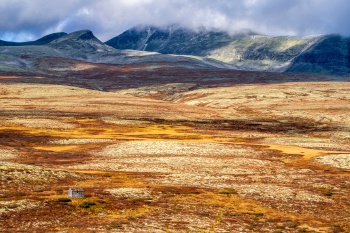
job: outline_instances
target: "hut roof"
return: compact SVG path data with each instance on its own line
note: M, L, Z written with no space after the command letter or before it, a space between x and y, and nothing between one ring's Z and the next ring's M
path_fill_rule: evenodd
M85 190L81 187L71 187L70 189L73 191L83 191Z

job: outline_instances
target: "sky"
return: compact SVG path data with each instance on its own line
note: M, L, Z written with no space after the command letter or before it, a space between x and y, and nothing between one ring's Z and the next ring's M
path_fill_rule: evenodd
M187 27L196 28L202 26L210 28L216 28L233 32L248 29L267 35L286 35L303 36L335 33L350 37L350 0L344 0L0 0L0 39L10 41L24 41L35 40L45 35L56 32L71 32L83 29L89 29L102 41L106 41L120 34L131 27L142 24L161 26L171 24L179 24Z

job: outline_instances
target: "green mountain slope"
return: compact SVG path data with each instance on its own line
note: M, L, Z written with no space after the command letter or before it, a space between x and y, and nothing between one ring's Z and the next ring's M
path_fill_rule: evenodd
M131 49L147 51L154 51L166 54L182 54L200 56L217 60L227 63L238 69L276 71L284 71L291 63L291 61L318 41L322 37L313 37L301 38L286 36L282 36L274 37L262 35L249 31L243 33L231 34L223 31L206 29L202 28L197 30L193 30L174 25L165 27L142 26L134 27L105 43L117 49Z

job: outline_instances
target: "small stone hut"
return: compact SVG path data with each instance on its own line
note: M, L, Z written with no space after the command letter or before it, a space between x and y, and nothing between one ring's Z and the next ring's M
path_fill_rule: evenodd
M83 198L84 196L84 189L80 187L72 187L68 189L68 197L75 198Z

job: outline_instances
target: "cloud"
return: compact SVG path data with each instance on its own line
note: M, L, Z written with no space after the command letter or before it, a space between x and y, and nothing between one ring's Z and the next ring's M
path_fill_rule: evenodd
M270 35L300 35L336 33L350 36L350 28L347 24L350 20L348 11L350 4L349 0L295 0L291 1L275 0L243 0L239 1L225 0L120 0L36 0L0 0L0 38L7 38L13 40L26 40L40 37L53 32L61 31L70 32L82 29L90 29L103 41L107 40L138 24L146 24L163 25L177 23L194 28L200 26L221 28L230 31L236 31L244 29L251 29L258 32Z

